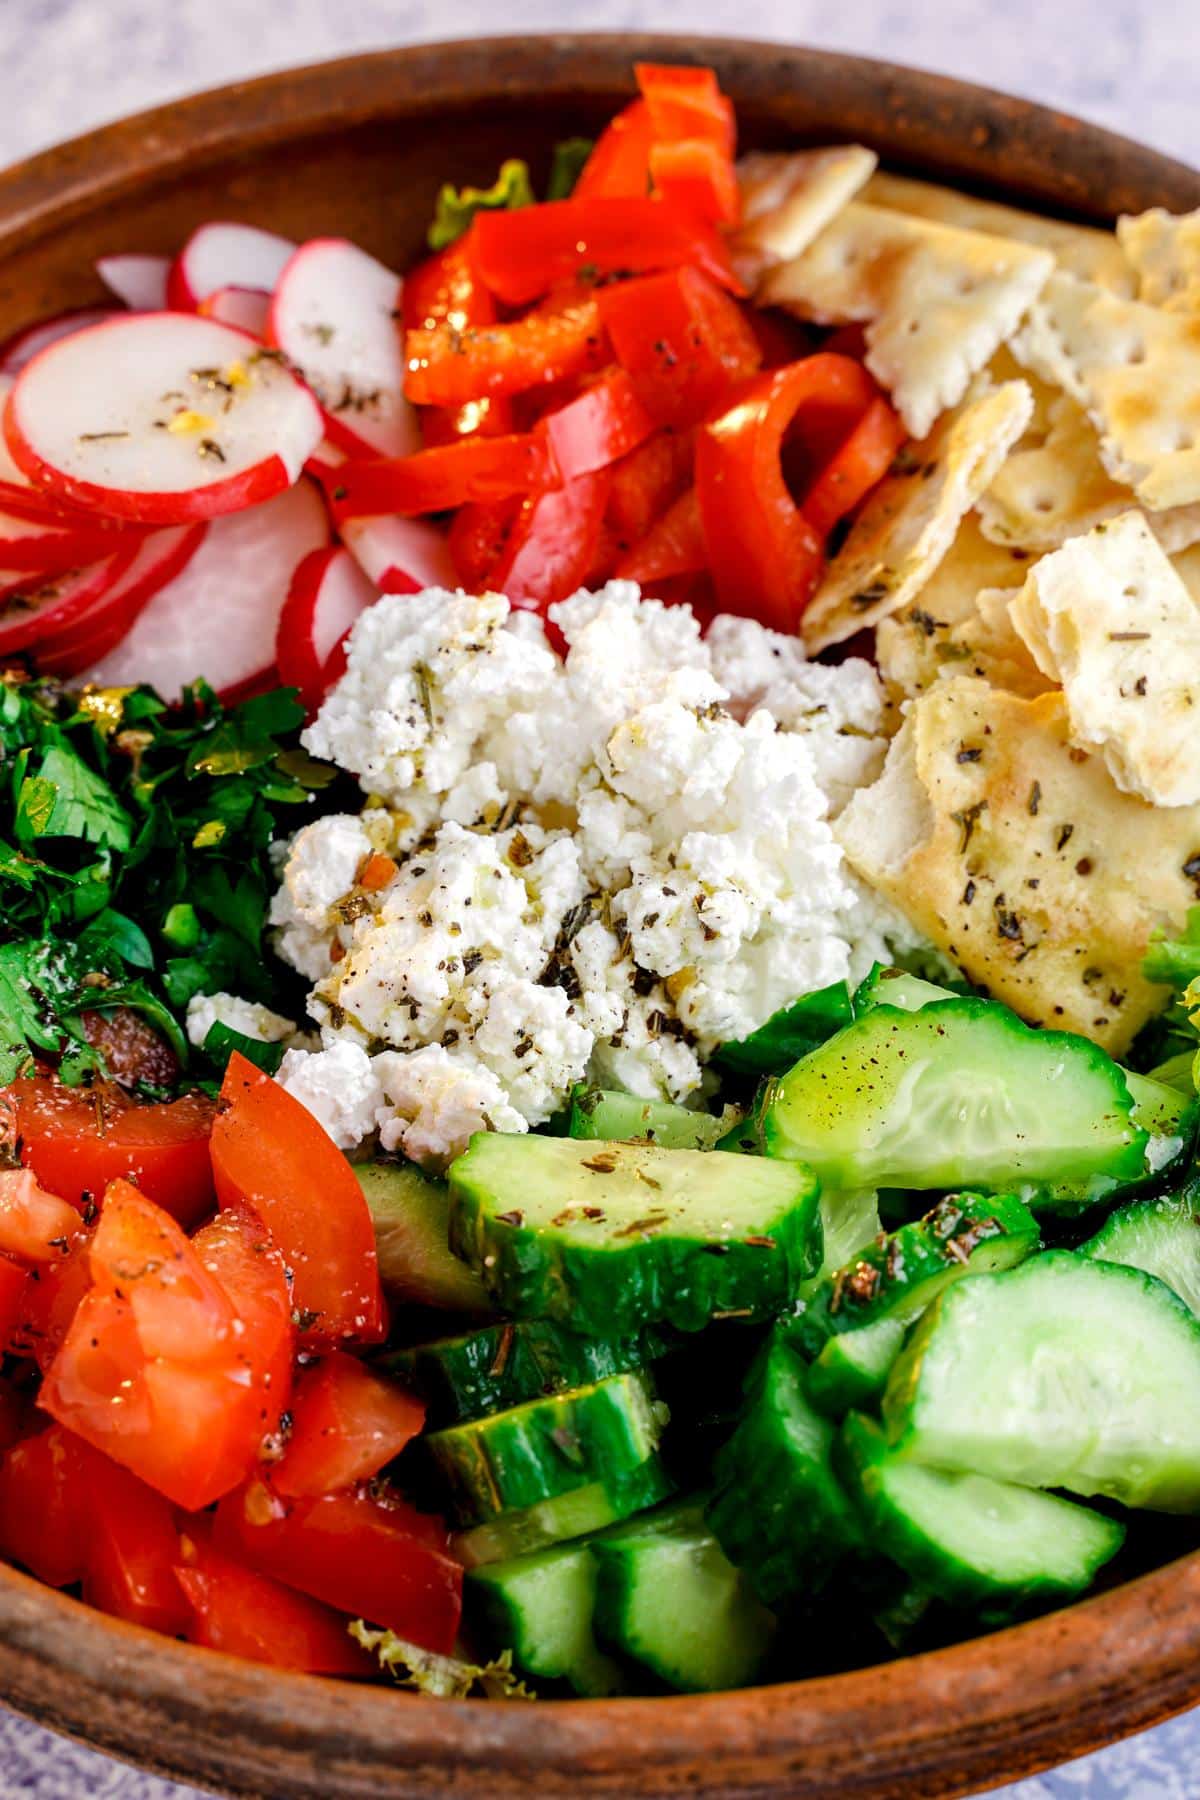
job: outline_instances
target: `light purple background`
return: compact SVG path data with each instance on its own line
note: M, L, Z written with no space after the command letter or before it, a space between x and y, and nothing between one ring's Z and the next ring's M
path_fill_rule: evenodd
M693 0L689 7L654 8L640 0L506 0L502 7L466 0L453 7L422 0L0 0L0 164L138 108L230 79L291 64L404 42L509 30L655 28L745 34L867 53L974 79L1057 105L1119 129L1187 160L1200 163L1200 33L1195 0L758 0ZM1195 1800L1200 1796L1199 1714L1004 1793L1012 1800ZM34 1729L0 1710L0 1800L200 1800L194 1791L147 1778Z

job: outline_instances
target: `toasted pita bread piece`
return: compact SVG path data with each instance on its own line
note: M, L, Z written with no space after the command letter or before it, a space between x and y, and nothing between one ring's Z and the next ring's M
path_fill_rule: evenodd
M779 266L766 277L759 294L762 299L819 324L866 323L867 366L887 390L913 438L924 438L942 412L962 401L972 377L986 367L1000 345L1011 337L1054 269L1050 252L1008 239L957 229L852 201L802 255Z
M910 605L878 623L876 638L876 662L886 682L903 696L911 697L927 688L942 672L962 674L970 667L956 630L976 615L979 594L1000 589L1011 595L1022 585L1031 562L1028 553L990 542L981 532L976 513L966 515L945 557Z
M1033 309L1028 324L1012 341L1018 359L1042 378L1057 382L1084 405L1100 437L1100 456L1111 478L1132 488L1143 505L1156 512L1200 503L1200 313L1171 312L1111 294L1091 283L1055 274Z
M1191 807L1200 801L1200 611L1139 511L1132 511L1099 526L1037 562L1010 608L1012 622L1045 676L1063 687L1073 744L1099 753L1117 786L1159 807Z
M942 224L1006 237L1050 250L1061 269L1128 296L1134 292L1133 273L1119 243L1111 232L1047 217L935 184L881 171L871 177L862 198L871 205L923 217Z
M1137 299L1170 311L1200 313L1200 209L1185 215L1173 215L1158 207L1137 216L1123 215L1117 225L1117 238L1138 279Z
M1027 426L1033 397L1024 381L1015 381L976 394L943 419L925 441L904 448L891 471L867 499L839 553L833 558L802 620L802 634L810 652L840 642L917 600L954 542L960 523L991 483L1005 456Z
M868 180L877 164L877 154L861 145L848 145L796 152L751 152L738 160L737 174L742 203L742 224L730 241L734 264L739 277L753 290L767 270L802 253Z
M1178 932L1196 896L1195 859L1200 846L1200 808L1159 809L1116 789L1102 762L1071 746L1066 703L1058 691L1027 700L966 677L940 682L914 702L877 783L855 795L835 827L852 867L887 897L976 983L1035 1023L1081 1031L1118 1055L1166 1000L1166 991L1145 981L1140 967L1152 931Z

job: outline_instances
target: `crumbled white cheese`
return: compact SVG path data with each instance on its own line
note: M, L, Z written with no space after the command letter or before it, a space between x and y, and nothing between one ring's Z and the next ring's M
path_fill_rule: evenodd
M296 1023L262 1005L226 992L218 992L210 995L195 995L188 1002L186 1024L188 1039L193 1046L201 1047L213 1025L219 1023L247 1038L266 1043L282 1042L292 1037L297 1031Z
M333 814L305 826L291 842L283 872L283 883L273 898L269 916L271 924L280 929L276 943L280 955L308 979L317 981L328 969L335 925L333 910L353 886L359 868L374 848L363 821L356 816Z
M526 1119L508 1103L503 1085L495 1075L470 1060L460 1060L438 1045L431 1045L410 1054L385 1052L374 1059L387 1105L379 1108L380 1142L385 1150L401 1150L414 1161L439 1170L465 1146L472 1134L482 1129L514 1133L526 1130Z
M290 1048L285 1053L278 1072L278 1081L316 1117L341 1149L351 1149L376 1129L384 1098L376 1062L358 1043L341 1039L316 1052Z

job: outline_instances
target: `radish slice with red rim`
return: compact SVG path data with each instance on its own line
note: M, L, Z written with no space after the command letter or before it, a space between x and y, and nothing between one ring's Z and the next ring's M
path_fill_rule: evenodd
M0 349L0 374L15 376L48 346L97 325L122 316L113 308L92 307L62 313L24 329L8 339Z
M194 230L170 268L167 285L168 305L181 310L193 310L218 290L233 287L271 291L296 248L292 241L257 227L238 222L213 221Z
M268 327L271 299L269 292L231 286L219 289L202 301L198 309L202 316L209 317L247 332L260 339L265 339Z
M87 515L77 515L74 519L21 516L19 512L0 511L0 571L27 571L43 574L53 574L77 568L111 555L127 541L135 548L142 534L135 528L127 528L123 534L89 522Z
M402 327L399 321L401 278L351 242L339 239L317 239L300 246L280 276L271 305L270 338L304 377L326 411L330 436L351 453L396 456L411 454L422 446L416 412L405 397Z
M40 576L23 583L8 583L0 591L0 657L34 651L41 642L83 616L93 604L108 594L132 563L137 549L133 545L82 569L67 571L57 576Z
M312 396L279 359L241 331L193 314L149 313L123 316L49 346L20 373L7 402L3 426L14 461L39 487L60 499L115 516L155 524L192 522L260 503L294 482L322 435L322 418Z
M279 617L297 564L313 550L329 544L329 521L318 489L306 479L294 487L256 507L215 520L185 569L146 604L120 645L91 668L89 678L103 685L149 683L170 699L192 680L202 677L221 693L250 688L273 667Z
M430 587L455 589L458 585L445 535L429 521L386 516L346 522L341 528L341 536L364 571L381 593L417 592Z
M298 689L308 712L315 713L327 689L345 670L345 641L357 618L380 597L375 587L345 547L335 546L310 553L295 570L286 603L280 615L275 659L281 683Z
M209 527L205 523L167 528L148 534L123 573L94 602L37 644L35 654L39 671L64 676L73 675L100 660L118 645L144 606L170 581L182 572L203 541Z
M168 308L167 285L171 262L166 256L138 253L122 253L99 258L95 265L97 275L114 296L132 311L158 311Z

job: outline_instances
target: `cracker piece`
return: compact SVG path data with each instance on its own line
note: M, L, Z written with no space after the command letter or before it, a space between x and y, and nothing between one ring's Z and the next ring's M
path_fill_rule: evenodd
M1031 560L1025 552L994 544L982 535L976 514L966 515L945 557L910 605L878 624L876 639L876 659L883 678L904 696L912 696L928 687L942 672L963 673L965 658L956 631L977 613L977 597L984 591L1001 589L1010 594L1023 584Z
M1027 425L1033 402L1027 384L1015 381L977 393L941 421L926 440L903 449L892 470L867 499L839 553L831 561L802 621L802 635L811 653L843 640L914 602L951 548L960 524L990 484L1008 452Z
M1118 220L1117 238L1138 279L1137 299L1170 311L1200 313L1200 209L1184 215L1173 215L1158 207L1136 216L1124 215Z
M873 176L862 197L872 205L922 217L946 225L1007 237L1050 250L1060 269L1096 282L1120 294L1133 295L1134 278L1127 258L1112 232L1044 216L928 182L881 171Z
M802 253L864 185L877 165L876 153L860 145L846 145L798 152L751 152L738 160L737 173L742 202L742 224L730 241L736 273L752 290L768 269Z
M972 376L984 369L1001 344L1011 336L1053 272L1051 252L1008 239L956 229L852 201L802 255L778 266L765 279L759 297L818 324L866 323L867 366L888 392L913 438L924 438L942 412L962 401Z
M1191 807L1200 801L1200 614L1184 582L1158 544L1140 511L1129 511L1037 562L1010 608L1011 619L1045 676L1062 685L1069 716L1071 741L1080 748L1099 753L1118 787L1159 807Z
M1140 966L1153 930L1177 934L1198 894L1193 862L1200 847L1200 808L1159 809L1116 789L1101 760L1071 746L1066 702L1058 691L1027 700L968 677L941 681L914 702L877 782L854 797L834 828L852 866L976 983L1035 1023L1081 1031L1118 1055L1166 1000L1166 991L1145 981Z

